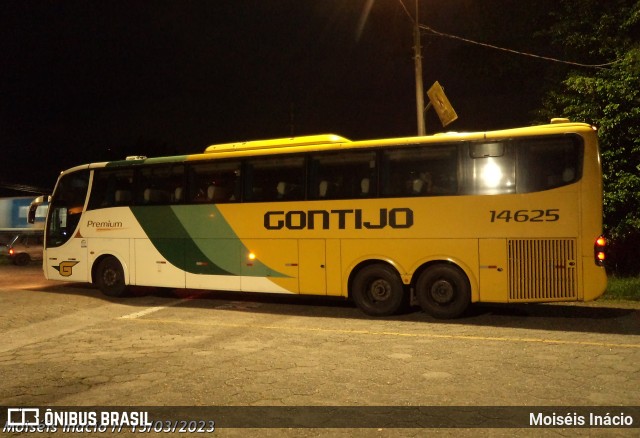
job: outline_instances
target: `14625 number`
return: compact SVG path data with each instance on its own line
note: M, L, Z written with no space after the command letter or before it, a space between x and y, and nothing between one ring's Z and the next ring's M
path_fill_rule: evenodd
M512 221L519 222L554 222L560 219L560 209L548 209L546 210L518 210L514 211L510 210L503 210L501 211L491 210L491 223L501 221L508 222Z

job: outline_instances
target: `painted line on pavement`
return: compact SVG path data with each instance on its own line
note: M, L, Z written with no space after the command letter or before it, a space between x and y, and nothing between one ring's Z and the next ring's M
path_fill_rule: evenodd
M117 319L137 319L144 316L154 313L167 308L177 306L192 299L192 297L188 297L186 298L177 300L169 302L169 303L162 306L150 307L140 311L121 316Z

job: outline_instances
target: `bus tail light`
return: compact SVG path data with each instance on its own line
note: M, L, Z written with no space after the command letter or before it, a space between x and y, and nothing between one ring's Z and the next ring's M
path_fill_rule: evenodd
M602 235L596 239L594 246L594 259L597 266L603 266L606 258L606 252L605 252L607 241Z
M15 252L16 251L12 248L10 248L9 251L8 250L10 256L13 256Z

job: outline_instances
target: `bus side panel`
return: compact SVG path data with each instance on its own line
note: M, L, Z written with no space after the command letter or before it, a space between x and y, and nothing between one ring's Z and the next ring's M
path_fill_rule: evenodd
M299 293L303 294L322 295L326 295L326 244L324 239L301 239L298 241L299 251Z
M198 238L192 240L200 251L185 255L187 259L186 288L205 289L212 289L234 291L241 291L240 265L243 257L241 241L235 239L227 239L213 238L205 239Z
M595 300L604 293L607 286L607 278L605 268L596 266L593 257L583 257L584 266L582 279L584 287L582 300L586 301Z
M159 252L151 241L147 239L135 239L135 261L137 273L136 280L136 285L181 288L185 288L185 271L179 267L175 266L163 255ZM155 238L155 243L162 242L166 247L171 247L177 256L172 257L174 260L179 257L184 258L184 239L161 239Z
M120 262L124 271L125 283L134 285L138 283L136 279L138 275L145 275L135 263L135 240L140 239L145 239L146 235L129 208L124 207L111 208L85 211L80 226L80 231L87 241L89 264L92 268L100 256L109 255L115 256ZM86 281L92 281L91 277Z
M245 250L241 257L242 262L241 267L241 291L252 292L299 293L299 270L298 239L243 239Z
M508 302L507 249L506 239L479 239L479 259L480 297L480 301L485 302Z
M210 290L233 291L240 291L241 277L230 275L215 275L215 276L199 274L195 274L187 272L186 275L186 287L190 289L205 289Z
M338 239L327 239L326 242L326 294L333 296L342 296L346 297L348 295L347 288L343 289L341 279L342 260L341 249L341 241Z

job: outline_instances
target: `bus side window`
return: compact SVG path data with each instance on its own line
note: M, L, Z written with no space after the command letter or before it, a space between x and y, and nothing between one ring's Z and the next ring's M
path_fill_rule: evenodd
M189 194L187 202L198 203L216 203L237 202L240 198L240 177L241 173L240 162L236 161L216 161L212 162L204 162L192 164L190 168L188 185L189 189Z
M247 172L245 176L245 188L244 199L250 202L287 200L303 200L305 195L305 158L298 156L285 156L283 157L265 157L258 159L253 159L247 162Z
M118 206L125 206L130 205L132 198L132 193L133 169L96 169L94 173L93 181L90 198L88 206L88 210Z
M176 202L175 197L176 189L184 186L184 165L159 165L139 169L139 179L137 185L137 204L146 205L167 205Z
M505 142L491 142L487 143L473 143L469 144L469 153L464 167L465 175L465 193L482 195L489 194L504 194L515 193L516 189L515 166L515 160L513 144Z
M458 193L458 146L446 146L436 145L425 147L410 147L394 149L384 151L382 159L382 196L431 196L454 195Z
M309 199L343 199L369 197L376 196L377 183L376 160L376 154L372 151L361 151L363 152L339 153L332 152L313 155L310 161Z

